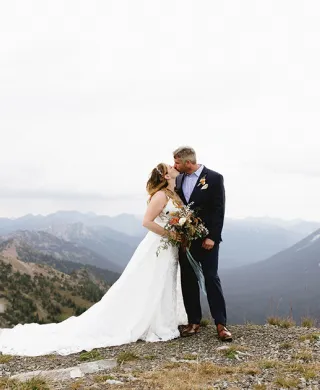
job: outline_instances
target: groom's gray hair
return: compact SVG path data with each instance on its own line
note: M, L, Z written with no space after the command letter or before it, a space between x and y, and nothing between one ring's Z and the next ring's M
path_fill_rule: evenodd
M196 154L195 150L191 147L187 146L184 146L177 148L173 153L174 158L180 158L184 164L187 161L189 161L194 164L196 164Z

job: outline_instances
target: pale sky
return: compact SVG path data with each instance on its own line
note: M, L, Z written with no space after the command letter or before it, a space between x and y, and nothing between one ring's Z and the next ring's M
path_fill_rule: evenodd
M160 161L172 163L172 150L181 145L191 145L196 149L199 162L224 175L227 195L227 213L228 217L267 216L320 220L320 4L318 0L256 0L252 1L180 0L95 0L11 0L0 2L0 217L16 217L28 213L45 214L64 209L113 215L125 212L141 214L146 206L145 184L151 170Z

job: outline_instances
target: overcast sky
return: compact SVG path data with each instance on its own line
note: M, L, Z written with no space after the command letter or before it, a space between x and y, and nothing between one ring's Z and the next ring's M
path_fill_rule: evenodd
M61 209L73 209L113 215L123 212L142 214L146 204L145 183L152 168L160 161L172 163L172 150L184 143L195 147L199 162L224 174L227 194L227 215L231 217L264 216L320 220L320 23L320 5L318 0L254 0L208 1L190 0L95 0L11 0L0 2L0 216L15 217L28 213L45 214Z

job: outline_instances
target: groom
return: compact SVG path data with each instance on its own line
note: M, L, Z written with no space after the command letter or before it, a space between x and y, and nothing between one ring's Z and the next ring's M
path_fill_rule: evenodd
M225 208L225 194L223 176L197 163L195 150L190 147L181 147L173 152L175 167L180 173L176 180L176 190L182 200L186 204L193 202L190 208L198 210L198 215L202 220L209 231L208 236L203 240L193 240L190 251L194 259L201 263L204 275L208 301L211 313L216 325L219 338L223 341L232 341L232 335L226 327L226 309L225 302L218 273L218 263L219 245L221 241L221 232L223 227ZM181 337L191 336L199 332L201 317L200 292L197 278L183 250L180 250L179 259L181 270L181 280L184 303L188 317L188 325L181 329Z

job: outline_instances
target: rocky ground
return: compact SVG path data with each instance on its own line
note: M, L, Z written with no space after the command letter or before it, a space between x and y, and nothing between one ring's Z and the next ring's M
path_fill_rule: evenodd
M79 389L155 389L170 390L219 389L251 389L255 390L274 389L320 389L320 329L296 327L284 328L271 325L260 326L252 325L231 326L230 328L234 335L234 343L223 344L218 340L213 326L202 327L200 335L161 343L147 343L143 342L117 347L98 349L88 353L82 353L64 357L55 355L33 358L13 357L0 355L0 389L16 390ZM42 371L37 373L26 376L25 372Z

